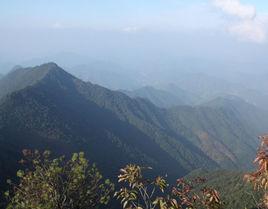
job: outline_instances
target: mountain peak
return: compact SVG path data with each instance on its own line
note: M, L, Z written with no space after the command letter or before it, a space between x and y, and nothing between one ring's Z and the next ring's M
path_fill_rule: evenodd
M34 68L27 68L30 69L42 72L42 70L44 74L48 73L52 71L64 71L63 69L59 67L56 63L52 62L48 62L50 63L45 63L41 65L33 67Z
M39 66L41 67L54 68L59 68L59 66L54 62L47 62L49 63L45 63L41 65Z
M50 62L38 66L25 68L18 68L14 70L13 70L1 79L0 86L0 98L15 91L23 89L28 86L32 86L46 77L50 76L50 78L53 77L60 78L72 77L72 76L61 68L55 63L54 62Z

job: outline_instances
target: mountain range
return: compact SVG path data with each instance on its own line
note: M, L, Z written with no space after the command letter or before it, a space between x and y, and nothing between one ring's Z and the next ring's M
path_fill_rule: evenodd
M132 98L119 91L113 91L98 85L83 81L66 72L55 63L48 63L39 66L26 68L19 68L14 69L0 80L0 175L7 177L14 172L22 149L26 148L43 150L50 149L56 154L69 154L75 151L85 151L91 162L96 162L103 172L110 176L115 176L120 167L128 163L136 163L153 167L158 174L167 174L173 179L186 174L195 169L201 168L210 169L228 168L232 169L236 168L245 169L254 156L258 142L256 136L267 129L267 112L238 98L228 97L219 98L201 105L192 106L184 104L168 108L159 107L149 100L138 97Z
M170 96L170 94L180 101L187 105L196 105L204 103L221 96L230 95L234 95L241 98L246 102L267 110L268 105L267 78L265 71L259 71L262 66L258 66L258 70L253 72L249 71L249 65L244 63L237 65L233 65L227 62L216 62L212 60L205 60L194 57L184 57L173 59L169 55L164 63L159 60L152 60L146 59L147 64L140 62L139 64L132 60L126 61L114 59L107 59L103 55L100 59L91 54L86 56L70 52L64 52L49 55L48 57L42 57L30 60L14 61L7 64L0 65L0 73L6 74L7 70L13 65L19 64L23 66L33 66L51 61L55 62L62 66L65 70L81 80L97 84L113 90L128 90L124 93L133 92L128 96L151 97L146 99L154 99L157 106L169 107L174 106L174 98L169 105L167 102L162 103L164 97L160 97L164 91ZM150 90L153 96L148 95L148 86L155 89L153 93L151 88ZM162 92L156 94L155 90ZM243 69L240 68L243 64Z

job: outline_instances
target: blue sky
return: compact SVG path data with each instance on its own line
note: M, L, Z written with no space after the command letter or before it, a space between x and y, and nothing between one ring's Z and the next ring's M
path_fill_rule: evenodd
M264 12L268 12L268 2L264 0L242 0L241 2L249 4L252 4L256 6L258 10Z
M147 1L141 0L82 0L56 0L58 1L50 0L23 0L25 1L17 0L1 0L0 6L1 4L0 10L1 14L13 14L19 11L30 12L34 14L37 12L41 12L52 11L52 14L48 14L53 16L56 12L60 12L60 14L64 14L69 15L76 11L94 11L94 9L96 13L103 13L105 12L109 14L114 13L126 13L132 11L136 9L153 10L157 11L158 10L173 9L176 7L194 4L203 3L207 0L145 0ZM259 10L268 12L268 2L264 0L241 0L242 3L251 4L255 5Z
M112 27L112 25L116 26L138 21L143 18L154 17L176 12L188 7L206 4L210 4L211 0L74 0L23 0L25 1L17 0L1 0L0 7L0 24L3 26L13 25L11 26L28 25L39 27L46 26L50 24L66 24L80 26L90 26L95 27L104 25ZM247 4L251 4L256 7L258 12L264 13L268 12L268 2L263 0L241 0L241 3Z
M136 48L150 39L154 40L150 47L155 45L164 46L164 43L171 47L173 42L184 43L188 36L196 40L196 47L200 44L204 49L213 46L210 42L212 35L215 43L225 43L226 40L234 43L233 47L237 48L237 44L252 44L260 48L266 47L268 39L268 1L264 0L0 0L0 61L6 57L17 57L25 59L36 56L42 56L57 51L73 51L87 54L90 47L94 53L98 52L100 56L106 53L104 48L110 46L111 54L121 39L125 40L129 50L134 47ZM232 51L232 47L225 50L221 44L221 51ZM195 46L191 46L193 53L197 50ZM162 37L168 37L165 43ZM203 34L202 41L199 34Z

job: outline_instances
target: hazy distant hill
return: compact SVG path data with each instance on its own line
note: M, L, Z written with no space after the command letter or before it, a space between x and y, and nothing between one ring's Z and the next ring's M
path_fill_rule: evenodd
M223 103L223 108L216 101L217 105L211 104L198 107L182 106L169 109L159 108L147 100L139 98L133 99L120 92L110 90L97 85L81 81L68 73L53 63L49 63L32 68L20 68L13 71L0 80L0 145L1 149L0 158L0 171L9 173L16 163L21 149L26 148L50 149L58 153L68 153L79 150L84 150L92 161L96 161L105 174L115 176L119 168L125 164L132 162L153 166L157 173L163 174L168 173L170 177L181 176L196 168L243 168L247 167L246 161L254 157L256 149L256 143L255 138L259 130L264 127L258 127L259 110L243 108L235 102L230 104ZM250 118L242 112L251 111Z
M157 106L166 108L179 105L183 105L187 104L187 101L185 101L180 98L177 95L169 93L169 92L164 90L160 90L150 86L145 86L147 87L144 87L131 91L122 90L122 92L133 98L138 98L138 97L147 99L153 103Z
M186 103L184 104L191 105L195 105L202 101L202 97L199 95L195 93L192 93L191 91L180 88L178 83L167 83L165 84L157 85L157 88L161 89L170 93L171 94L176 96L177 97L178 97Z
M223 78L210 75L203 73L174 73L168 82L173 84L173 87L168 88L170 93L176 94L177 88L182 89L194 95L195 95L194 100L194 104L198 104L203 103L212 99L218 96L225 95L234 95L243 99L249 103L253 104L261 108L268 110L268 92L263 87L262 91L260 88L253 88L253 85L247 85L247 82L241 82L235 83L234 80L228 80ZM168 85L164 83L161 85L163 89L167 89ZM250 82L254 83L253 81Z
M217 98L210 102L200 106L190 107L186 106L182 107L176 107L168 110L167 113L169 124L177 132L183 135L207 154L211 158L224 167L238 167L249 168L251 162L254 156L258 142L256 136L264 133L268 128L268 116L267 112L245 102L241 99L234 97L230 97L228 98Z
M237 117L241 117L241 119L244 123L248 124L249 127L251 127L250 131L256 130L258 134L266 133L268 128L268 111L257 106L244 101L244 100L239 97L231 95L226 95L224 96L218 97L208 102L202 104L201 106L213 107L219 109L231 110L237 113Z
M164 85L159 85L158 87L148 86L147 86L130 91L122 90L121 91L129 96L133 98L142 97L140 98L145 98L149 100L157 106L167 108L176 106L181 105L194 105L200 101L202 99L199 96L187 91L180 88L174 84L166 84Z

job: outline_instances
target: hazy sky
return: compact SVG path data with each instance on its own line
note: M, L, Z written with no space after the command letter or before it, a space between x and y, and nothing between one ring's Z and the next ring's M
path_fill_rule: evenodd
M243 60L244 56L261 61L263 53L268 51L267 37L268 27L268 1L264 0L0 0L0 62L24 60L66 51L78 53L85 55L114 59L124 56L128 60L139 57L146 59L147 54L154 53L158 54L153 58L148 56L148 59L156 59L162 55L159 51L168 51L170 56L174 55L174 59L178 56L206 56L210 60L212 55L220 57L228 56L235 57L239 60ZM131 54L134 50L137 56Z

